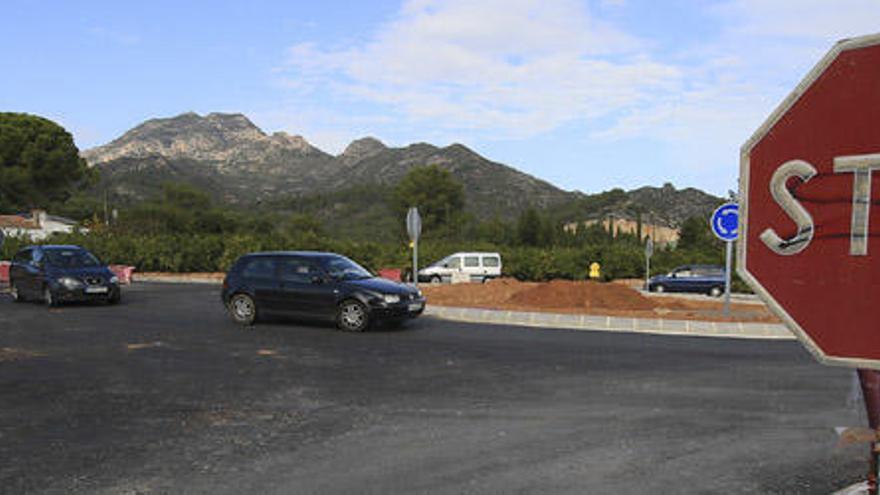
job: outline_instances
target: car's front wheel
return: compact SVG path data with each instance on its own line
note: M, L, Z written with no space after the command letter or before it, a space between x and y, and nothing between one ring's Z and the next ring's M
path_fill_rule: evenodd
M657 293L661 293L665 292L665 287L662 285L656 285L653 290L653 291Z
M14 282L10 282L10 294L14 302L24 302L25 300L21 294L17 286Z
M257 316L257 307L253 299L248 294L235 294L230 300L228 307L230 315L235 322L239 324L249 326L255 323Z
M712 287L709 291L709 295L712 297L719 297L723 294L723 290L721 287L715 286L716 287Z
M339 307L337 315L337 327L341 330L351 332L364 332L369 327L370 321L369 315L365 306L357 300L345 300Z
M57 306L57 301L51 289L47 285L43 291L43 300L47 307L53 307Z
M430 283L434 285L438 285L442 283L442 279L439 275L435 275L430 278Z

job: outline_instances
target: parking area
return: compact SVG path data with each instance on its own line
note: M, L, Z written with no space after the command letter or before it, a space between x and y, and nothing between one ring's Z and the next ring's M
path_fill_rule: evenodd
M218 302L219 286L145 283L128 288L120 306L67 306L49 309L35 304L15 304L0 296L0 493L302 493L827 493L857 481L865 470L865 452L859 447L835 448L834 426L862 425L859 409L847 405L853 372L817 365L797 343L655 336L476 325L423 317L399 329L382 329L362 334L338 333L333 327L275 320L246 331L228 321Z

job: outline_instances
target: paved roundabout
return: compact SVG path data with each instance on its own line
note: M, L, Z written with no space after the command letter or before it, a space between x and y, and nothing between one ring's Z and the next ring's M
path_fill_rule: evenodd
M463 323L428 316L399 329L380 329L361 335L289 321L273 321L245 331L230 322L219 306L216 287L207 285L138 284L126 291L122 306L68 306L52 309L0 299L0 491L12 493L658 493L827 493L857 481L864 471L864 451L859 447L836 448L835 426L861 425L858 408L846 406L852 378L850 371L820 366L794 341L687 337L633 333L535 329L502 324Z

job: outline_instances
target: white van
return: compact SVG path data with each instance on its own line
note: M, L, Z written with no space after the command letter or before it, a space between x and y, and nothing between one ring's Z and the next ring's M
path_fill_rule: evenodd
M502 268L501 257L498 252L459 252L448 256L418 271L418 278L420 282L440 283L452 281L453 275L467 277L473 282L484 282L489 279L500 277Z

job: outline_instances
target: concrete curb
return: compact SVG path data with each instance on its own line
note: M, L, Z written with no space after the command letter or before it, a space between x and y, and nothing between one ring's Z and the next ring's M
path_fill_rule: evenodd
M794 340L795 336L780 324L651 319L588 315L533 312L524 312L470 308L434 306L428 305L423 314L449 320L476 323L501 324L532 327L621 332L667 335L717 337L778 340Z
M832 495L866 495L869 493L868 488L868 481L863 481L840 490L833 493Z

